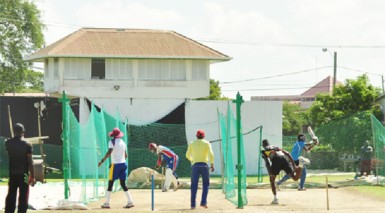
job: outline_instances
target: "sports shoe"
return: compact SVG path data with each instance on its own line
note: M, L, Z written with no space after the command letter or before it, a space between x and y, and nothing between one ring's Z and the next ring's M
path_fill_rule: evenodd
M306 191L306 188L298 188L298 191Z
M207 210L208 206L206 205L199 205L203 208L206 208Z
M274 198L272 202L270 203L273 204L279 204L278 201L278 199Z
M299 165L297 166L302 167L305 165L310 164L310 160L301 156L298 158L299 162Z
M122 208L130 208L134 207L134 204L132 203L128 203Z
M162 189L162 192L167 192L169 190L165 189Z
M109 203L107 203L105 202L102 206L101 204L101 208L110 208L110 207Z

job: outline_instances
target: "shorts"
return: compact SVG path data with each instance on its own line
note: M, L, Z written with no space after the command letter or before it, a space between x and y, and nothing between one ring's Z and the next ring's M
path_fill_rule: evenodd
M110 168L109 169L109 180L113 180L113 181L118 179L121 180L126 180L127 174L127 168L128 168L126 163L120 163L116 164L111 164Z
M272 164L271 168L273 176L274 175L279 175L280 171L283 170L287 173L285 174L289 174L294 172L294 170L291 163L290 163L283 157L274 157L272 160Z

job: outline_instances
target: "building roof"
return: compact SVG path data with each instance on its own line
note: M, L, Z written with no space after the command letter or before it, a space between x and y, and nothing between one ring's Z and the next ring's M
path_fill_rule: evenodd
M303 97L314 97L318 94L321 93L326 93L331 94L331 93L333 89L333 82L334 78L330 76L328 76L328 77L324 79L300 95ZM336 82L337 85L342 84L341 82L337 81Z
M193 40L173 31L161 30L139 29L124 29L102 28L83 28L30 55L26 60L31 61L41 61L45 58L58 57L84 57L88 58L92 57L113 58L150 58L157 59L161 58L168 59L201 59L215 61L227 61L231 59L230 57Z
M25 97L43 97L50 96L49 94L43 93L5 93L1 95L0 96L15 96L22 97L20 96Z
M250 100L254 101L258 100L259 101L292 101L290 102L300 101L301 99L302 98L298 95L286 95L280 96L280 95L278 96L252 96L251 95Z

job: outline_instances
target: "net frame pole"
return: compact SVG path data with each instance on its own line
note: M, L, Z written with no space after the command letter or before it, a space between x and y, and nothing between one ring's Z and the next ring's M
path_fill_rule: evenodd
M62 103L62 126L63 132L62 130L63 150L63 166L64 186L64 195L65 199L69 199L69 195L68 176L69 178L68 172L69 166L68 151L69 147L68 134L68 126L67 107L67 102L69 102L69 100L66 95L65 91L63 91L62 98L58 99L60 100L58 101Z
M238 207L236 208L243 209L242 190L242 172L243 166L241 160L241 104L244 102L242 97L238 91L236 98L237 99L232 102L234 103L235 101L236 105L236 110L237 116L236 120L237 138L237 158L238 164L237 162L238 178Z
M222 192L225 192L224 185L224 162L222 148L222 141L221 134L220 117L220 113L218 107L217 109L218 123L218 127L219 143L220 154L221 164L221 176L222 188Z
M379 122L372 113L371 118L372 135L373 139L373 147L375 148L374 151L374 156L376 169L377 183L378 186L379 182L379 176L378 178L379 174L378 167L377 150L378 152L377 146L377 142L376 138L377 139L376 135L377 135L375 131L374 124L375 121Z
M328 180L328 176L325 177L326 185L326 198L327 210L331 209L329 207L329 195L328 184L329 186Z
M261 124L260 129L260 136L259 140L258 155L259 155L258 162L258 183L262 183L263 181L262 171L261 164L261 157L262 159L261 153L262 139L263 127Z
M151 178L151 210L154 211L154 176L152 173Z

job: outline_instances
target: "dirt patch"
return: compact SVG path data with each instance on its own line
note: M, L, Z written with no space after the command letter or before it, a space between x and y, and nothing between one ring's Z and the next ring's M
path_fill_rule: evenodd
M248 203L243 209L239 209L229 201L225 199L221 190L215 189L210 189L209 193L208 202L209 209L204 209L199 207L193 212L267 212L271 213L278 212L354 212L384 212L385 206L385 202L380 200L362 196L361 194L354 193L350 190L344 188L328 189L329 197L329 211L327 208L326 189L309 189L306 191L298 191L294 189L287 189L278 192L279 205L271 205L270 203L273 197L270 189L251 189L247 190L248 199ZM171 191L167 192L162 192L159 190L155 190L154 198L154 210L161 212L179 212L190 211L190 190L186 189L182 189L175 192ZM119 212L127 210L122 208L126 202L126 198L122 191L112 194L111 205L111 209L101 209L100 206L104 201L104 199L94 202L88 204L88 207L94 212ZM151 190L130 190L135 203L135 207L126 211L135 212L148 212L152 211L151 204ZM197 202L199 205L201 191L199 189L197 197Z

